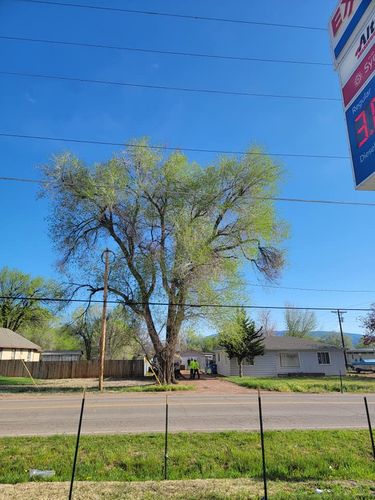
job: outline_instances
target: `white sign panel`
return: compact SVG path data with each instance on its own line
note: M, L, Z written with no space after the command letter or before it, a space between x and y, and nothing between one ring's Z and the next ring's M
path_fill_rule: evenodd
M349 49L345 51L345 55L338 68L342 84L346 83L363 60L373 45L375 38L375 4L368 18L364 21L362 29L358 32Z
M373 0L340 0L340 1L330 20L329 27L331 38L331 42L334 54L334 57L337 64L340 62L344 54L344 49L355 35L358 31L359 22L366 12Z

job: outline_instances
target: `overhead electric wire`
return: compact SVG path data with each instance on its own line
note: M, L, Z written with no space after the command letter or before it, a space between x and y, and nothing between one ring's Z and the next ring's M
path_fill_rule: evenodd
M279 306L257 305L235 304L227 304L205 303L198 304L190 303L186 303L183 307L200 308L223 308L236 309L240 308L253 309L264 309L287 310L305 310L328 311L336 310L347 311L371 311L371 308L357 308L335 307L319 307ZM84 303L103 303L102 299L70 299L47 297L37 297L2 295L4 296L0 296L0 300L24 300L48 302L65 302L69 303L73 302ZM107 303L116 304L135 305L166 306L178 306L181 305L177 303L161 302L156 302L152 301L148 302L134 301L125 302L124 300L107 300Z
M277 94L240 91L235 91L203 88L181 87L171 86L139 83L120 81L103 80L55 75L21 72L7 71L1 70L0 75L31 78L51 80L65 81L90 84L116 86L122 86L126 87L181 92L194 93L198 93L247 97L271 98L280 99L302 100L319 101L324 101L341 102L340 98L327 97Z
M132 52L157 54L198 58L203 58L225 60L230 60L252 62L278 63L283 64L308 65L332 67L332 63L317 62L301 60L277 59L227 55L202 53L181 51L162 50L156 49L150 49L135 47L129 47L103 44L80 42L74 42L63 40L56 40L24 37L0 35L0 39L14 41L29 42L45 44L50 44L67 46L89 48L96 48Z
M111 141L89 140L61 137L42 136L38 135L22 134L9 133L5 132L0 132L0 137L17 138L23 139L40 140L77 143L97 145L143 148L148 148L156 150L193 152L202 153L228 154L235 155L266 156L304 158L325 159L336 159L345 160L349 159L349 156L333 155L322 155L283 153L279 153L273 152L267 153L238 150L227 150L200 148L168 146L156 145L145 145Z
M89 4L71 3L67 3L54 1L38 0L17 0L23 2L48 5L63 7L89 9L101 11L118 12L143 15L165 17L185 19L197 21L205 21L231 23L250 25L255 25L282 28L321 31L326 32L328 28L315 26L288 24L266 22L241 19L226 18L206 16L181 14L165 12L144 10L127 9L123 8L109 7Z

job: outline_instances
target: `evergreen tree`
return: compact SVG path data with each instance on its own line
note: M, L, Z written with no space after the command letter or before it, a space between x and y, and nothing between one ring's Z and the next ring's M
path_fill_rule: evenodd
M264 355L264 338L262 333L262 327L258 330L256 329L254 321L248 318L244 309L242 308L238 310L233 322L228 324L219 335L219 345L224 348L229 358L229 359L236 358L239 366L239 376L243 377L243 362L246 361L252 362L256 356Z

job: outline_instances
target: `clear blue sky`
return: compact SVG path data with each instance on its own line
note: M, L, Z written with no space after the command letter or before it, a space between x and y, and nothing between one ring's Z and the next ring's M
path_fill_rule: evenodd
M242 150L254 143L263 145L268 152L321 155L349 155L341 102L315 101L214 95L104 86L6 76L0 76L0 132L80 138L119 142L146 135L155 143L200 148ZM178 19L23 3L16 0L2 0L0 4L0 34L155 49L324 62L331 62L328 32ZM339 98L340 92L337 76L332 67L207 59L39 44L0 40L1 70L186 87L195 87L266 93L304 95ZM374 252L375 240L374 222L375 208L293 204L278 202L279 214L289 222L291 235L286 244L288 262L279 285L287 287L375 290ZM54 263L57 258L47 234L48 207L45 201L37 199L38 186L4 183L0 184L0 220L1 232L0 263L33 274L56 278ZM224 17L281 23L326 27L337 0L270 0L266 2L214 0L179 2L168 0L80 0L92 5L155 10L193 15ZM375 201L373 192L354 192L350 160L291 158L279 156L286 173L280 195L287 197ZM39 178L37 166L49 160L53 154L69 149L89 162L105 160L117 149L113 147L0 138L0 175ZM300 306L366 307L375 300L375 293L335 293L249 287L249 304L283 305L287 302ZM319 313L318 318L322 329L337 328L337 322L331 313ZM358 313L348 313L345 324L347 331L359 331ZM191 153L189 157L206 165L214 155ZM248 272L247 281L257 283L256 273ZM274 313L279 329L283 326L281 313Z

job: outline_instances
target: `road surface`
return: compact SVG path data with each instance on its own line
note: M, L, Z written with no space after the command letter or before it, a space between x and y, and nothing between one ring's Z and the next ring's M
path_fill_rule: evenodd
M266 392L262 394L264 422L265 429L319 429L342 428L367 428L367 422L362 394L298 394ZM169 431L190 431L255 430L259 429L257 393L250 391L245 394L197 394L181 392L169 394ZM82 432L89 434L155 432L164 430L165 420L165 394L123 394L106 393L102 395L88 393L86 397L86 403L82 428ZM47 435L66 433L76 433L81 402L80 395L64 395L14 395L0 398L0 436ZM370 412L375 426L375 394L368 397Z

